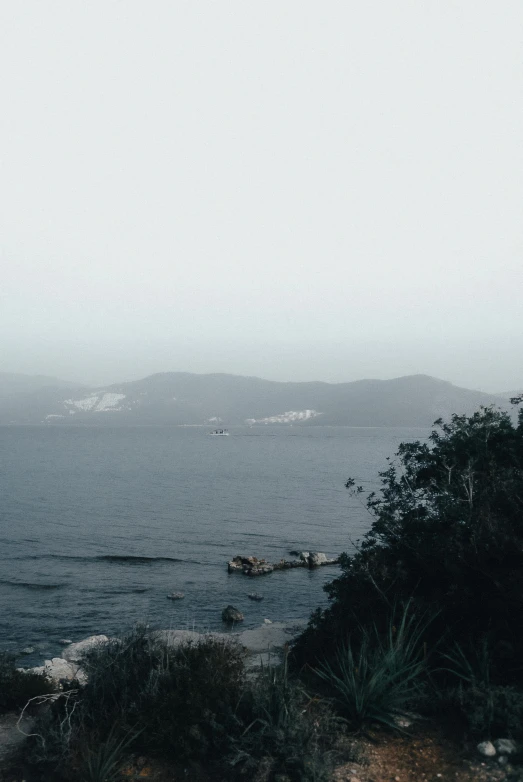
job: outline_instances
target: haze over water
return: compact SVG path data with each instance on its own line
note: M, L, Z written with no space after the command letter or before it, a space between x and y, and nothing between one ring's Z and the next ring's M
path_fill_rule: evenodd
M367 489L378 488L378 475L401 441L426 438L426 429L294 427L234 428L228 438L208 438L206 428L166 428L144 427L111 429L26 427L0 429L0 632L4 648L36 647L34 660L59 654L59 638L77 640L94 633L112 633L128 629L137 621L146 621L158 627L191 627L222 630L221 609L230 602L245 612L245 627L260 625L265 617L275 621L307 617L313 609L327 601L321 585L336 576L336 566L310 572L300 569L252 579L226 573L226 561L236 554L254 555L277 561L294 549L340 554L369 527L371 519L365 508L344 490L344 481L351 475ZM185 600L173 602L165 598L172 590L185 592ZM257 604L246 598L249 591L261 592L265 600Z

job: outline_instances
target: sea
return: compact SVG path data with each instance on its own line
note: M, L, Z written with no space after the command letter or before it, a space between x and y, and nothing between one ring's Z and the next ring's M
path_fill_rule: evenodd
M0 427L0 649L16 652L33 647L23 665L61 654L60 639L80 640L92 634L119 634L142 622L163 629L223 630L220 611L230 603L245 613L244 628L270 621L306 619L315 608L329 603L322 586L338 576L338 566L282 571L256 578L227 573L227 561L236 555L264 557L271 562L290 557L290 550L319 551L333 557L352 550L373 522L362 497L352 497L343 485L350 476L368 492L380 489L379 472L385 470L401 442L427 439L428 430L415 428L373 428L273 426L231 428L229 437L211 437L205 427L40 427ZM168 600L168 593L184 592L184 600ZM264 598L255 603L246 596L254 590Z

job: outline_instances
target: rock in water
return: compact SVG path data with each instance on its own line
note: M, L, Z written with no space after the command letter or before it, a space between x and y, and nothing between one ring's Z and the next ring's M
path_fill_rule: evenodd
M228 623L232 623L239 622L244 620L244 616L238 609L231 605L228 605L222 612L222 621Z
M248 596L248 598L254 601L261 601L263 600L263 596L257 593L250 593L246 596Z
M174 592L167 595L167 599L174 600L179 600L184 598L184 593L178 592Z
M323 553L310 553L308 559L310 567L314 567L322 565L327 564L328 560L327 556Z
M256 557L245 557L237 556L228 562L228 573L239 572L249 576L256 576L271 573L274 569L274 567L264 559L259 559Z

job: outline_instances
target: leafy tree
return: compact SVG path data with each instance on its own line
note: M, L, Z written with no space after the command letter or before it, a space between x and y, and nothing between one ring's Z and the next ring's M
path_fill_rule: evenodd
M325 610L317 610L295 649L295 660L300 664L327 657L370 622L385 623L392 605L412 599L418 611L431 612L437 617L429 626L427 642L433 646L449 643L473 643L488 636L501 679L523 678L520 662L523 651L523 526L523 409L516 425L508 413L492 408L483 408L470 417L454 415L450 422L437 421L428 442L401 443L397 456L381 474L382 490L367 497L366 504L375 520L355 555L342 555L340 576L325 587L332 604ZM354 495L363 492L350 478L345 485Z

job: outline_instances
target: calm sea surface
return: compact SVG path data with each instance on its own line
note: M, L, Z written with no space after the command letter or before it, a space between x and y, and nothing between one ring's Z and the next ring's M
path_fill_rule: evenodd
M262 556L274 562L294 549L321 551L333 556L352 549L351 543L368 529L371 519L364 507L343 488L349 475L370 490L379 487L378 474L403 440L426 439L427 430L390 428L233 428L229 437L209 437L203 428L0 428L0 647L16 650L29 645L37 650L27 661L60 653L59 638L78 640L93 633L114 633L143 620L159 627L221 628L221 609L230 602L245 613L245 627L256 626L266 617L275 621L307 617L314 608L327 602L321 586L338 574L335 566L312 571L297 569L254 579L227 574L226 561L236 554ZM183 591L186 599L175 602L165 599L170 591ZM262 603L250 602L246 593L256 590L265 596Z

